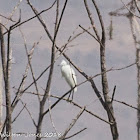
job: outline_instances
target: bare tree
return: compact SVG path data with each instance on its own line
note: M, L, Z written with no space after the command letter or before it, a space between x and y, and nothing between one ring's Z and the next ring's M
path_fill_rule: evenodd
M136 18L134 7L138 9L137 1L133 1L129 3L120 9L125 9L129 10L125 16L129 17L133 37L137 51L136 55L138 59L133 64L119 68L106 68L106 27L101 12L101 10L95 0L84 0L82 1L86 11L87 18L91 23L85 28L80 22L77 28L81 31L79 33L75 33L77 29L71 34L65 43L61 45L57 42L58 36L62 27L63 29L62 23L65 19L64 17L66 13L69 1L65 0L63 5L60 0L56 0L52 1L50 6L46 9L39 12L33 2L29 0L27 0L26 6L32 10L34 16L22 21L22 9L18 11L19 17L17 20L12 19L23 0L20 0L14 8L9 17L1 14L0 15L4 20L5 18L5 23L0 23L1 58L2 68L0 70L0 122L1 134L5 133L9 136L3 135L5 136L0 135L1 139L13 140L12 136L13 132L12 128L13 124L19 119L23 111L27 112L33 125L35 129L34 135L36 140L40 140L47 137L42 135L44 130L43 124L46 123L46 117L48 121L49 119L58 139L61 140L69 139L78 135L84 131L89 129L87 127L81 128L76 132L68 137L68 135L75 125L79 120L83 114L88 113L90 117L94 117L111 127L110 128L113 140L119 140L119 133L113 103L116 102L138 111L138 119L140 112L139 98L138 99L138 108L125 102L115 99L114 97L116 90L116 85L110 98L109 93L109 84L107 74L109 72L118 71L129 68L137 64L138 72L138 98L140 90L139 79L140 74L139 71L139 56L140 58L139 49L139 38L138 38L140 31L139 25ZM75 68L77 72L80 76L84 77L85 80L80 82L75 86L79 87L88 82L91 86L92 90L91 94L95 94L102 107L105 111L107 115L107 119L102 117L93 112L95 110L89 110L86 105L81 105L77 102L69 100L65 98L75 87L64 93L60 96L55 95L55 93L52 93L51 88L53 88L52 83L54 77L54 73L57 60L62 56ZM74 42L78 38L85 33L88 37L92 37L93 41L99 45L99 54L100 62L96 62L100 64L100 69L99 73L91 76L79 67L79 65L74 62L72 58L67 54L67 50L70 49L70 43ZM32 47L28 47L28 42L23 30L26 26L22 25L24 25L34 19L37 19L47 38L51 43L50 48L50 61L46 60L49 64L37 77L33 66L34 54L38 45L40 44L42 37L42 32L40 38L36 41L32 42ZM12 43L11 39L13 31L18 31L20 33L23 40L23 45L25 50L26 62L25 71L18 84L18 86L11 87L11 80L12 76L11 72L12 68ZM57 128L53 119L53 114L52 112L63 100L65 104L69 104L79 109L77 115L71 117L71 121L60 136ZM35 110L39 113L34 116L23 96L30 93L33 97L37 98L36 103L39 107ZM42 14L53 11L53 18L55 22L53 28L50 30ZM6 115L3 119L2 115L4 111L2 111L2 106L3 102L2 97L2 80L4 84L5 102ZM45 77L45 73L47 77L45 88L41 87L39 81L42 77ZM101 81L100 85L102 89L101 91L97 84L95 83L94 78L96 77L100 77ZM113 23L111 20L110 31L110 39L112 39ZM118 15L118 10L117 10L110 13L111 16L115 16ZM27 134L27 132L16 132L21 136ZM14 114L15 108L19 108L19 111ZM95 9L96 13L91 12L93 7ZM12 88L16 91L13 96ZM138 29L138 35L136 35L136 29ZM139 119L138 120L138 132L139 130ZM30 81L30 84L27 82L29 77ZM93 3L89 7L89 2ZM51 99L55 100L51 103ZM131 6L130 11L128 6ZM99 25L96 25L98 21ZM95 14L97 18L94 17ZM122 16L123 14L119 14ZM20 108L20 104L22 107Z

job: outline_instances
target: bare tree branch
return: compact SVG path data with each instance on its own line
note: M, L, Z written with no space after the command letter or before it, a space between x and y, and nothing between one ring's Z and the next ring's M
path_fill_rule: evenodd
M134 107L134 106L123 101L118 101L120 100L113 99L113 101L117 102L124 105L134 109L138 111L140 111L140 109L136 107Z
M116 86L115 84L113 91L111 102L114 100L115 90L116 92Z
M26 103L17 115L13 120L12 122L13 124L20 115L24 109L26 105Z
M118 140L119 135L118 133L117 126L114 114L113 107L112 103L110 102L110 98L108 94L109 89L107 77L106 70L107 72L106 67L105 50L105 44L106 40L104 24L102 18L101 13L100 15L100 11L95 1L96 0L92 0L92 2L96 10L98 16L102 31L102 35L101 40L97 32L97 28L94 26L94 31L99 41L100 40L102 44L101 46L100 44L100 58L101 72L103 72L102 76L101 74L102 86L102 91L104 96L105 104L105 108L107 112L108 118L110 122L114 122L114 124L112 125L110 125L111 132L112 134L113 140ZM85 6L88 13L88 16L90 20L92 27L94 24L94 21L92 17L91 18L91 13L90 11L86 0L84 0Z
M84 0L85 7L87 11L88 15L89 18L94 32L95 32L97 39L100 40L100 37L94 22L94 20L93 20L91 15L92 15L89 9L87 2L87 0Z
M11 110L12 112L11 105L11 100L10 85L10 79L11 63L11 52L10 39L11 29L20 22L21 18L21 12L20 15L18 22L17 21L14 25L10 26L8 33L7 49L7 60L5 78L6 78L5 81L5 88L6 104L6 117L7 117L6 121L7 119L6 124L6 132L7 134L11 134L12 132L11 123L12 123L11 114L12 113ZM12 139L11 135L7 138L7 140L11 140Z
M27 107L24 102L20 99L20 101L23 105L24 106L25 104L25 108L29 115L35 127L37 127L37 126L34 119L33 119L32 115Z
M2 130L2 123L3 109L2 105L3 103L3 97L2 92L3 94L2 90L3 92L2 79L4 77L6 77L4 75L6 71L7 70L4 70L6 66L5 55L5 47L4 42L3 29L1 25L0 26L0 41L1 45L0 43L1 47L1 57L2 65L3 67L0 66L0 134Z
M83 27L80 25L78 26L81 28L91 36L102 46L103 46L100 40L99 40L93 35Z
M121 1L124 5L125 7L129 12L130 13L134 16L136 16L138 18L140 18L140 17L136 15L133 11L129 9L125 3L121 0ZM133 2L133 1L132 0L132 2Z
M6 60L5 47L4 41L3 30L1 23L0 26L0 34L1 48L1 58L3 70L4 81L6 78Z
M12 30L20 26L25 23L26 23L35 18L39 15L51 9L55 4L57 0L55 0L52 5L48 8L44 10L43 10L36 15L24 21L23 21L17 25L13 28L12 29ZM3 35L7 34L9 32L4 32Z
M70 136L64 138L66 139L64 140L69 139L73 137L86 130L88 128L85 128L81 130Z
M136 7L139 13L140 13L140 10L138 4L138 0L134 0Z
M52 116L51 107L50 94L49 92L48 102L49 108L49 113L51 122L56 134L57 134L57 138L58 136L58 132L55 126Z
M12 105L12 111L14 109L18 102L20 97L21 97L25 90L24 87L25 81L27 77L29 68L29 61L31 61L33 53L33 49L32 48L29 52L30 55L29 60L26 67L25 72L25 74L24 74L18 89L16 93L16 95L13 101L12 102L11 107ZM34 49L34 46L33 47ZM34 83L34 82L33 81L33 83Z
M65 131L63 135L58 139L60 140L65 140L65 138L68 133L72 128L80 117L83 113L85 111L85 107L83 107L77 115L75 119L73 119L69 126Z
M85 111L86 112L95 117L102 121L103 121L108 124L112 125L114 123L110 122L109 122L95 114L88 110L86 108ZM62 97L64 98L52 95L51 96L51 97L63 100L67 101L71 103L75 106L81 109L83 108L78 104L72 101L70 101L65 98L64 99L65 96ZM46 111L45 113L47 113Z
M0 16L4 18L13 22L17 22L15 21L11 18L5 16L4 17L1 13Z
M118 12L127 8L124 6L120 7L122 8L116 9L116 10L109 13L110 16L127 16L128 14L129 13L122 14ZM132 0L127 4L126 5L126 6L130 6L132 4Z
M7 25L9 21L10 18L11 20L15 12L18 8L19 7L21 2L23 1L21 0L19 0L19 1L10 14L10 16L8 18L7 22L4 24ZM13 26L11 29L12 31L12 28L16 27L15 26L19 24L19 22Z
M36 89L36 92L39 93L38 86L37 86L37 83L35 79L35 75L34 75L34 72L32 67L31 60L33 55L33 56L34 50L38 43L39 44L40 39L37 43L34 43L34 45L33 46L32 49L30 50L30 53L28 53L27 45L26 45L26 39L21 29L20 29L21 35L22 35L24 42L24 46L25 46L26 54L28 59L28 63L29 63L30 69L31 70L32 78L33 78L34 84ZM38 95L38 100L41 101L40 96ZM41 38L40 38L41 39Z

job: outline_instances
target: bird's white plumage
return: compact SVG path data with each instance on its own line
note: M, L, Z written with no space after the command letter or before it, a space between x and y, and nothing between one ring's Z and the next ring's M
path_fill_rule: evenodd
M67 64L65 60L62 60L61 65L60 63L61 69L61 71L62 75L65 79L71 88L74 88L74 92L78 91L77 90L77 87L74 87L77 85L77 81L75 73L73 69L70 65Z

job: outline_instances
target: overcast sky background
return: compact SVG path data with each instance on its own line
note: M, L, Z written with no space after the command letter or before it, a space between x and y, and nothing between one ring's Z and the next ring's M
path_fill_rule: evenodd
M117 68L131 64L135 61L135 49L131 33L128 19L124 17L116 17L118 18L113 18L114 28L113 40L109 40L107 35L106 50L107 69L112 67ZM75 46L69 48L66 53L70 57L74 63L90 76L100 73L99 52L99 46L94 39L85 33L70 44ZM37 19L33 19L33 20L21 26L21 29L26 37L28 48L31 48L34 42L38 41L41 36L42 36L40 43L35 50L32 61L36 78L50 63L51 47L51 43ZM110 94L111 95L115 84L117 87L115 97L117 99L133 105L137 107L137 82L136 78L137 74L135 65L133 67L120 71L109 72L108 75ZM57 38L56 42L60 47L67 42L68 38L78 26L79 24L86 28L90 27L90 23L84 6L84 2L80 0L69 0ZM68 135L70 135L86 127L88 128L82 133L71 139L74 140L112 140L112 138L109 125L86 113L84 113L73 128ZM137 136L136 122L136 111L123 105L114 102L114 106L115 114L118 125L120 140L135 140ZM23 40L18 28L12 32L11 40L11 44L13 51L13 55L17 64L12 64L11 87L18 87L24 73L27 62L27 58L25 52ZM74 101L83 106L87 105L87 109L107 120L107 116L96 96L89 83L88 82L77 88L78 90L74 97ZM58 132L63 133L70 123L75 117L80 110L71 104L61 101L52 111L53 119ZM61 76L60 67L56 66L64 59L62 55L56 62L51 89L51 94L60 96L70 89L69 87ZM109 12L122 6L121 1L103 0L98 0L97 3L101 11L105 25L106 33L110 22ZM25 109L13 125L13 132L25 132L34 133L35 129L27 112ZM26 103L34 118L37 122L38 116L38 104L37 97L28 94L24 94L21 99ZM9 16L14 6L17 4L18 0L0 0L0 14L7 16ZM55 7L50 10L42 14L42 16L46 23L50 32L53 35L55 16L54 17ZM32 0L31 2L38 11L48 8L52 4L53 0ZM34 15L26 1L23 1L20 5L22 16L22 21ZM46 114L43 125L43 132L50 132L54 131L48 114L47 116ZM48 71L38 82L40 93L43 93L42 87L44 90L47 81ZM93 7L91 2L89 2L90 8L92 8L92 14L95 19L95 22L98 28L99 23L96 16L94 7ZM95 78L95 82L100 91L102 90L101 85L100 77ZM85 79L76 71L78 82L79 83ZM13 118L23 106L19 103L18 107L15 109ZM33 81L29 72L29 76L27 79L26 86ZM19 16L19 11L17 10L13 18L13 19L17 20ZM31 140L36 138L28 138L22 137L19 139L23 140L27 139ZM63 6L64 0L60 0L60 9ZM34 86L27 91L35 91ZM82 31L79 27L75 33ZM51 104L56 100L51 98ZM15 91L11 88L13 96ZM5 23L4 18L2 23ZM46 107L47 109L48 104L47 102ZM16 140L20 138L13 138ZM49 138L53 140L55 138Z

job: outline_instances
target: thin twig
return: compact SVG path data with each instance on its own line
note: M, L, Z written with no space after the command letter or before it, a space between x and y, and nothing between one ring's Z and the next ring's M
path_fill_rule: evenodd
M57 0L55 0L52 5L48 8L44 10L43 10L36 15L28 19L23 21L17 25L13 28L12 29L12 30L20 26L25 23L26 23L31 20L35 18L39 15L40 15L45 12L51 9L55 4ZM8 32L7 31L2 34L4 35L8 33Z
M93 19L91 15L92 15L89 9L87 2L87 0L84 0L85 7L88 14L88 16L90 20L93 30L95 33L98 40L100 40L100 37L96 27Z
M6 30L8 33L8 29L4 24L0 23Z
M26 79L28 74L29 68L29 63L27 63L26 67L25 72L21 81L18 88L16 94L15 92L16 95L13 100L11 105L12 107L12 109L13 111L20 97L23 93L23 91Z
M139 7L137 3L139 1L135 0L134 0L136 7L139 13L140 13L140 11Z
M83 113L84 112L86 107L82 107L82 108L78 114L77 114L76 118L72 120L72 121L68 127L65 131L63 135L58 139L60 140L65 140L65 138L68 133L72 128L80 117Z
M54 34L56 30L58 25L59 12L59 0L57 0L56 15L55 23Z
M134 16L138 18L140 18L139 16L138 16L128 8L126 4L121 0L121 1L127 10Z
M24 109L26 105L25 103L23 107L24 108L22 108L15 118L14 118L12 122L13 124L22 112Z
M20 29L21 35L22 35L24 42L24 46L25 46L26 54L28 59L28 62L30 67L31 73L32 74L32 78L33 78L34 84L35 85L36 92L39 93L38 86L37 86L37 83L35 79L35 75L34 75L34 72L32 67L31 60L33 55L33 56L34 50L38 43L38 45L40 40L37 43L34 43L34 45L33 45L32 49L30 50L30 53L28 52L28 49L27 49L26 39L22 31L21 28L19 28ZM38 95L38 100L41 101L40 96ZM40 39L42 39L40 38Z
M132 106L134 105L131 105L123 101L120 101L116 99L113 99L113 101L117 102L124 105L134 109L140 111L140 109L137 109L139 108Z
M5 16L4 17L1 13L0 16L4 18L13 22L17 22L15 21L11 18Z
M103 47L103 46L100 40L99 40L87 30L83 27L80 25L78 26L81 28L91 36Z
M88 128L83 128L83 129L70 136L64 138L66 139L64 140L69 139L73 137L86 130Z
M10 18L11 20L12 18L12 17L19 6L22 1L23 0L19 0L19 1L16 6L15 6L13 10L8 18L7 22L4 24L7 25ZM14 26L13 26L14 28L17 24ZM19 24L19 23L18 22L18 24ZM11 30L12 30L12 29L11 28Z
M111 102L111 104L114 99L114 97L116 89L116 85L115 84L113 91Z
M51 122L56 134L57 134L57 138L58 136L58 132L55 126L52 116L51 107L50 94L49 92L48 102L49 108L49 114Z
M102 45L103 45L104 45L105 39L105 29L103 19L101 15L101 13L97 5L95 0L92 0L92 2L96 10L98 16L99 22L101 26L102 31L102 35L101 39ZM101 48L102 47L104 46L101 46ZM99 41L99 38L98 39Z
M109 13L110 16L126 16L126 14L122 14L118 13L120 11L125 9L127 8L123 5L121 8L117 9L114 11ZM126 6L130 6L132 3L132 1L131 1L127 4L126 5Z
M25 108L29 115L35 127L37 127L37 126L34 119L33 118L31 113L23 101L20 99L20 103L21 102L24 107L25 105Z
M19 100L20 96L24 93L24 88L23 90L25 82L25 81L27 77L29 68L30 64L29 66L29 61L31 61L33 53L33 49L32 49L29 51L30 57L26 67L25 74L24 74L21 82L17 92L16 91L16 95L11 105L12 107L12 111L14 109Z

